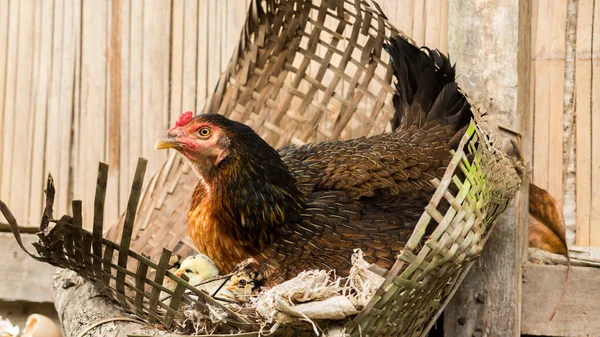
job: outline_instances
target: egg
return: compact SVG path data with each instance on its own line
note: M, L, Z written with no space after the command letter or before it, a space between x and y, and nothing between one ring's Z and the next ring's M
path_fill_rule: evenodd
M28 317L26 322L26 326L21 337L62 337L61 332L59 328L52 319L40 314L33 314Z

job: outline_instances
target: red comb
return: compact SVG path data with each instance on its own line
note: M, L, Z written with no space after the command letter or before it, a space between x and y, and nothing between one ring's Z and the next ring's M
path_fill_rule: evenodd
M187 111L179 116L178 120L177 120L175 125L176 127L180 127L185 125L193 118L193 114L192 111Z

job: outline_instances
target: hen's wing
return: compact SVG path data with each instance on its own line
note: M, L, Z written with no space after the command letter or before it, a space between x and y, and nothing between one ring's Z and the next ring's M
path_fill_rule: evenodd
M306 196L315 191L349 191L351 198L375 197L380 191L392 195L403 195L410 197L422 190L429 188L429 181L440 174L450 158L447 140L455 134L449 127L437 125L429 129L421 129L413 128L367 138L360 138L344 141L329 141L295 148L289 147L280 152L284 160Z
M281 238L255 258L261 262L269 283L276 282L291 278L301 271L315 269L336 270L339 275L347 275L351 265L350 258L356 248L362 249L368 262L389 268L413 231L413 226L407 226L401 217L373 208L350 198L347 192L333 191L313 193L313 199L308 203L299 223L284 226Z
M455 147L472 115L469 104L458 88L450 61L437 51L421 50L400 38L393 38L385 49L390 53L395 74L398 81L394 98L396 113L392 121L394 132L367 138L361 138L344 141L331 141L297 147L292 146L281 149L280 154L306 198L307 204L299 223L286 223L281 230L281 238L258 257L268 269L269 280L286 279L302 270L319 268L335 269L342 275L349 271L351 254L355 248L362 248L368 261L389 268L413 231L414 225L434 191L431 180L442 176L451 157L449 150Z
M454 68L447 57L437 51L421 50L401 38L393 38L385 48L390 53L397 82L397 92L394 96L395 115L392 121L394 132L367 138L361 138L343 141L331 141L297 147L291 146L281 149L280 153L307 198L315 191L348 191L351 197L368 202L370 198L399 203L411 199L424 197L432 192L431 179L441 176L451 157L449 150L456 147L465 127L472 116L470 106L456 84Z

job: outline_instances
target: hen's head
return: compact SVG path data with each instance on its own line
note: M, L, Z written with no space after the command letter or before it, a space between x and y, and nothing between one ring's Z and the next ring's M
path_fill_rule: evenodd
M232 121L218 114L206 114L193 117L192 112L188 111L180 116L173 127L156 143L155 149L173 148L183 155L203 178L207 178L225 161L235 152L235 148L243 147L246 142L254 143L262 141L250 128L243 124Z
M191 111L181 115L173 127L156 144L155 149L174 148L186 158L203 181L211 198L215 198L215 207L223 208L218 213L230 214L236 224L240 224L247 229L266 229L278 226L287 220L296 220L304 204L304 197L298 188L287 167L277 152L248 126L228 119L220 114L204 114L193 117ZM233 234L236 239L240 239L242 235ZM231 226L227 222L223 219L224 225Z

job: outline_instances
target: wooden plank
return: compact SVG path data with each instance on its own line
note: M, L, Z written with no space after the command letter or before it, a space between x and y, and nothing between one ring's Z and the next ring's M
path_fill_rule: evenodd
M439 50L443 53L447 54L448 50L448 18L449 4L449 0L441 0L440 28L440 39Z
M7 70L8 72L7 64L9 52L8 51L9 23L9 7L10 1L0 1L0 128L4 128L3 124L5 111L5 90L7 83ZM0 136L0 169L3 168L4 154L4 146L6 133L4 131ZM5 199L5 196L9 193L3 193L3 182L5 173L3 170L0 174L0 199ZM2 215L0 215L0 221L7 222Z
M532 94L532 99L530 99L530 104L529 108L531 113L530 114L529 127L528 134L533 138L534 133L535 111L535 91L536 85L535 87L536 81L536 65L537 61L533 59L530 62L531 71L530 84L530 91ZM531 157L527 158L527 162L532 166L533 158L533 150L531 154L530 152ZM532 174L533 172L529 173Z
M551 31L550 29L551 34L549 36L547 30L545 33L545 38L550 40L550 54L548 58L555 59L564 59L565 57L566 22L567 4L568 0L557 0L549 2L548 6L552 6L552 16L545 19L550 21ZM563 77L562 81L564 81Z
M482 11L480 2L476 0L450 0L449 19L449 53L458 60L457 71L462 75L457 80L473 100L483 103L495 120L524 134L523 146L526 157L531 151L528 131L530 98L531 30L531 4L529 0L493 1L485 2L486 10ZM520 336L521 324L522 265L527 258L528 191L525 187L517 195L511 204L497 220L496 225L479 258L476 262L444 312L444 332L446 336L486 336L491 337ZM525 174L522 186L527 186L528 182ZM464 19L469 18L469 25L463 24Z
M591 86L591 114L592 118L591 123L591 184L592 189L591 193L590 232L590 244L596 246L600 246L600 3L595 2L594 22L593 41L591 60L593 76Z
M560 307L552 322L547 321L549 316L554 309L562 291L566 273L566 266L540 265L528 263L525 267L523 285L523 302L522 333L527 335L540 336L596 336L600 328L600 322L597 318L600 314L600 295L597 290L597 286L600 282L600 268L572 267L569 283Z
M231 59L232 54L239 41L241 30L245 22L248 7L244 6L239 0L227 0L222 3L221 7L222 11L220 15L223 17L222 36L221 67L219 74L225 70Z
M185 24L184 19L184 14L185 0L176 0L172 2L173 10L171 28L171 56L170 65L171 73L170 80L171 84L170 97L170 110L169 126L172 125L177 118L181 114L182 94L183 59L185 52L184 45L184 28Z
M70 208L69 198L72 190L70 183L71 157L75 154L77 142L72 140L72 125L78 125L79 102L75 90L78 86L79 77L78 73L80 56L79 52L81 13L81 1L58 1L54 3L52 70L52 79L48 106L49 110L48 114L45 157L46 171L52 173L56 184L55 210L56 214L65 214ZM74 128L74 138L78 136L79 128Z
M127 176L121 176L121 188L122 207L124 207L129 195L134 172L138 158L142 156L144 147L142 141L143 137L144 119L145 113L143 110L144 79L143 75L144 35L144 23L145 19L144 0L131 0L130 9L130 35L129 58L129 80L128 84L129 128L126 134L129 149L127 155L126 162L122 161L122 166L127 165ZM149 119L152 116L147 115Z
M411 36L415 42L419 45L423 45L425 41L425 28L427 24L427 15L425 7L427 0L413 0L413 21L412 32ZM428 1L434 1L430 0Z
M549 160L548 156L549 148L549 128L550 110L551 60L537 59L535 63L535 108L533 142L535 151L533 151L533 183L547 190L549 181L548 172Z
M197 85L196 100L196 111L201 112L205 104L208 92L208 58L209 50L208 46L209 38L208 34L209 28L209 1L200 1L198 7L198 14L197 12L198 22L197 32L198 40L197 65L196 67L197 71L197 76L196 81Z
M209 5L208 8L208 45L210 49L207 59L208 64L207 71L207 88L208 92L212 93L220 76L221 64L221 56L222 48L217 47L221 45L222 39L220 19L221 20L225 19L219 16L220 12L221 1L215 0L208 0Z
M169 1L144 1L143 39L143 67L142 124L142 155L148 159L148 172L153 175L167 158L167 153L163 151L154 151L153 146L157 139L165 133L168 128L169 108L169 68L170 46L170 30L165 28L171 25L171 6Z
M415 0L397 0L396 15L396 21L393 21L394 25L408 36L413 38L413 30L414 12Z
M183 63L182 86L182 96L180 110L171 110L171 116L170 125L175 122L175 118L179 116L182 112L189 111L196 111L197 62L199 49L198 46L199 39L198 32L198 27L199 23L198 12L199 3L196 1L186 1L184 4L184 16L183 39L184 44Z
M590 244L590 236L591 188L591 115L590 104L591 90L590 86L591 78L591 69L589 61L579 60L576 63L576 104L576 136L577 140L576 169L577 171L576 182L577 217L576 244L586 246Z
M2 282L0 289L0 300L8 301L53 302L53 293L52 288L53 278L56 268L48 264L36 261L26 254L18 245L12 233L0 233L0 267L3 271ZM25 247L30 248L34 250L31 244L38 241L37 235L33 234L21 234Z
M575 103L576 125L576 189L577 211L576 245L586 246L590 244L591 228L590 224L591 202L591 157L592 153L591 134L591 87L592 79L591 75L592 69L590 60L592 35L591 29L593 17L593 0L582 0L579 4L577 27L576 53L577 57L576 64Z
M127 201L129 192L128 188L131 184L133 174L133 170L130 164L131 160L140 156L131 153L131 149L132 143L136 143L137 138L130 134L131 113L130 106L130 81L131 59L130 61L131 33L130 26L133 22L142 19L141 13L132 20L131 4L131 0L120 0L121 7L119 16L121 21L120 28L121 32L120 36L121 50L121 108L122 116L120 119L120 148L119 173L118 177L119 183L119 213L122 214ZM111 222L115 219L109 219Z
M563 197L563 139L557 135L563 135L563 121L565 73L566 23L567 0L558 0L551 3L553 7L553 16L545 19L552 20L552 30L550 35L552 52L552 60L550 66L550 70L549 83L550 87L548 129L548 150L547 154L548 160L548 190L562 205Z
M378 1L378 3L383 11L387 17L389 22L393 25L399 29L401 29L399 25L400 21L398 17L399 14L398 7L403 1L404 0L399 0L395 1Z
M82 1L76 0L72 0L70 4L65 5L66 12L72 20L69 28L65 30L65 43L68 39L75 51L72 55L72 62L70 59L62 66L69 67L62 73L62 77L71 76L75 77L74 82L64 78L67 83L68 93L60 93L66 97L61 97L60 105L61 107L61 113L72 115L72 117L60 122L64 123L69 120L70 124L62 125L61 138L62 136L61 145L68 149L70 156L69 162L61 158L60 165L60 173L69 179L68 189L69 195L65 198L66 202L65 209L71 215L74 187L72 181L77 172L75 162L86 136L82 131L80 122L82 118L81 111L82 104L81 83L84 79L82 76L82 57L83 16ZM68 126L70 130L65 130ZM67 168L65 164L69 165Z
M27 167L29 171L28 179L30 188L24 191L25 197L27 201L27 208L24 209L25 217L23 221L30 223L30 218L32 213L36 213L35 218L40 219L41 211L41 198L35 201L32 193L34 189L32 182L34 178L34 171L44 171L44 165L43 161L33 159L33 152L37 150L43 154L43 147L41 151L35 148L39 148L39 140L44 140L43 134L45 130L44 124L46 117L45 111L37 111L37 106L36 99L40 88L43 84L34 80L40 78L41 39L40 27L42 18L41 13L41 4L31 3L32 19L30 23L32 27L31 41L27 41L32 46L29 52L32 61L31 70L29 104L31 112L29 128L26 130L29 145L24 152L28 153L28 158ZM38 184L38 190L42 188L43 184ZM43 133L36 137L36 132ZM31 205L36 204L37 208Z
M232 5L230 2L232 0L220 0L217 5L217 17L221 19L215 23L220 26L220 32L221 36L220 43L220 61L219 76L228 63L229 55L231 55L227 52L230 40L229 33L229 29L230 22L233 18L230 16L233 14Z
M536 15L535 22L535 39L532 46L535 53L536 60L535 65L534 130L533 173L534 183L546 189L562 203L563 185L562 179L555 178L563 176L563 143L561 137L552 136L563 133L563 116L565 40L567 0L554 1L540 0L533 4Z
M107 109L107 80L108 14L108 2L90 2L82 2L82 6L81 70L79 121L80 134L78 146L79 150L74 164L76 174L74 178L74 199L81 199L84 204L84 219L92 219L93 202L98 161L106 161L106 141L107 127L106 123ZM115 210L117 200L107 199L105 213L108 219L116 217ZM83 226L87 229L91 228L91 222L87 221Z
M548 159L547 175L548 177L548 192L553 195L561 205L563 201L563 138L558 136L563 134L563 111L565 62L564 58L550 61L550 70L549 83L550 85L548 131L548 151L546 155Z
M14 86L12 92L7 88L6 117L13 116L11 124L4 124L4 131L9 131L5 128L14 128L13 135L9 140L7 145L14 149L7 165L11 166L9 199L15 210L15 218L27 221L26 216L28 215L29 199L28 193L31 185L30 177L31 167L31 142L30 135L33 130L33 113L31 107L31 102L33 66L33 58L30 54L34 47L34 41L35 9L33 1L19 1L18 6L18 34L13 36L18 39L16 43L16 63L12 65L16 70Z
M52 37L53 15L53 5L54 1L36 2L38 15L36 31L37 44L36 67L35 65L36 73L34 74L35 88L35 92L32 98L35 121L32 137L32 160L31 187L29 192L30 206L29 208L28 223L33 223L40 219L44 207L43 202L44 197L43 192L44 182L47 174L44 161L46 146L46 137L48 105L52 71Z
M532 53L531 57L530 66L531 71L530 78L530 92L532 95L529 108L531 113L530 112L529 128L527 134L533 137L534 133L535 118L536 106L535 101L536 103L535 95L537 74L536 70L537 66L536 63L537 63L535 55ZM531 10L532 8L531 27L531 50L536 50L537 30L538 14L539 0L533 0ZM527 161L531 166L533 162L534 151L530 152L531 157L527 158ZM530 168L533 170L533 167ZM533 172L530 173L533 175Z
M538 14L539 4L540 0L532 0L532 8L531 29L531 47L534 52L536 50L537 32L538 19L539 15ZM536 60L536 54L532 52L532 60Z
M536 15L537 24L535 30L536 34L535 39L535 47L532 52L532 56L536 59L546 59L550 58L552 47L552 40L548 37L548 33L552 31L554 6L552 6L552 0L537 0Z
M46 173L51 172L57 185L56 188L58 193L55 197L55 211L59 214L64 214L65 208L66 195L64 186L66 182L60 174L60 166L59 161L61 158L56 154L61 153L61 140L60 134L62 117L60 111L61 86L62 82L61 73L61 68L64 56L71 52L63 49L63 31L66 24L64 17L65 1L58 1L53 4L52 50L50 91L47 104L48 108L48 115L46 123L46 142L45 156L44 160ZM66 161L66 158L61 159ZM62 153L69 153L63 151Z
M440 33L441 29L440 25L441 21L440 19L442 14L441 1L439 0L431 1L433 0L426 0L425 4L425 8L426 22L424 29L425 30L424 37L424 44L431 48L439 48L441 43L440 38Z
M121 159L121 124L122 116L126 110L122 110L122 102L123 97L122 88L122 66L123 62L121 37L122 37L122 25L123 21L120 17L123 15L121 2L125 0L111 0L106 8L107 54L106 85L107 89L106 96L106 110L105 115L106 123L105 132L104 155L102 160L106 162L110 167L107 190L107 201L105 211L106 216L113 221L121 214L119 191ZM90 210L86 210L86 214L90 214ZM89 221L85 224L89 227Z

